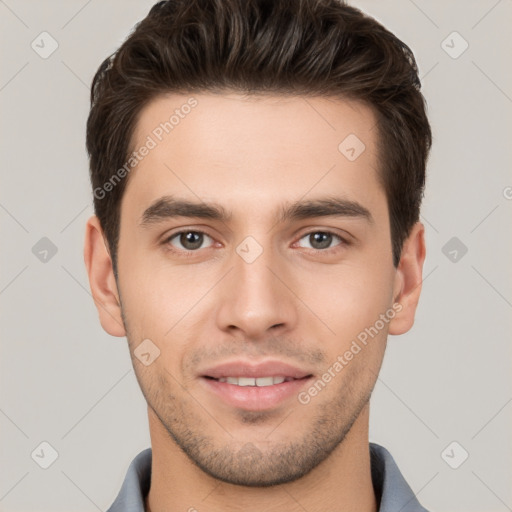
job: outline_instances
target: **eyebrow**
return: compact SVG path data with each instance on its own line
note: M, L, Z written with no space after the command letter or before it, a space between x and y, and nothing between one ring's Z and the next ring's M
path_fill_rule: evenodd
M140 226L144 228L165 220L179 217L196 218L221 221L225 223L231 221L232 213L226 211L224 207L216 203L194 202L167 195L156 199L143 213L140 220ZM341 217L360 218L373 225L374 220L370 211L358 202L338 197L327 197L322 199L299 201L283 205L279 211L277 221L279 223L316 217L326 217L330 216Z

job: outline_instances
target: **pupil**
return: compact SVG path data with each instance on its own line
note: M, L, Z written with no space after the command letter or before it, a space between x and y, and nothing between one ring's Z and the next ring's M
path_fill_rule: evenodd
M317 249L321 249L328 248L331 242L332 236L330 234L322 232L315 232L317 233L313 233L310 237L310 241L312 246ZM319 246L315 246L318 242Z
M180 235L180 241L185 248L190 249L195 249L199 248L202 244L202 236L200 233L192 232L188 232Z

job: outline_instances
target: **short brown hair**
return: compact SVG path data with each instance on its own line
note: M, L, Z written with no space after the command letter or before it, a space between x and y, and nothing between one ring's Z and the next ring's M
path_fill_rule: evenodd
M132 138L139 113L152 99L166 92L186 93L227 90L248 93L321 96L361 100L371 107L377 119L380 168L379 176L386 194L389 212L394 266L398 265L403 244L419 214L425 183L425 170L432 137L415 60L411 49L374 19L340 0L169 0L156 3L116 52L105 59L94 76L91 91L91 108L87 123L87 149L90 161L90 174L94 195L94 207L107 240L116 278L121 200L128 178L119 181L109 192L98 197L97 191L125 164L132 149Z

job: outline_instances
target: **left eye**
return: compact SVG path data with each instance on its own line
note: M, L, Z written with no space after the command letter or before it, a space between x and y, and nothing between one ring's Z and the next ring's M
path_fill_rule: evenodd
M311 232L303 236L300 240L306 239L310 245L305 247L317 250L322 250L331 248L331 244L334 238L338 239L341 242L335 245L341 245L344 241L341 237L333 233L324 231L314 231L316 232Z
M173 244L172 240L176 239L182 247L177 247L178 249L190 251L194 251L201 248L206 238L212 240L214 240L206 234L201 232L195 231L185 231L174 234L165 241L176 247L177 246Z

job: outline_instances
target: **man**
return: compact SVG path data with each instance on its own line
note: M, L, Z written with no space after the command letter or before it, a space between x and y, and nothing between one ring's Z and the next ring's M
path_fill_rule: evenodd
M431 135L414 58L409 48L368 15L335 0L175 0L156 4L114 55L103 61L93 81L87 139L96 215L87 221L84 257L101 324L110 335L127 338L135 373L148 406L151 447L135 457L111 511L310 511L409 512L424 511L386 448L368 440L369 401L384 356L388 334L400 335L411 328L420 295L425 248L423 225L418 221Z

